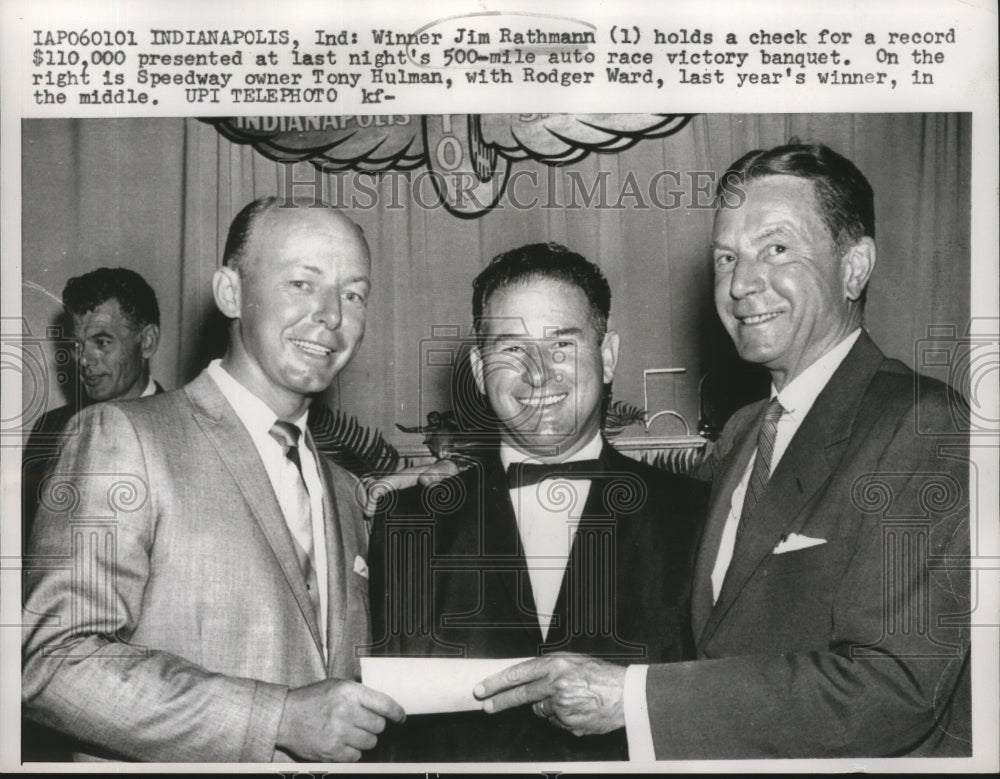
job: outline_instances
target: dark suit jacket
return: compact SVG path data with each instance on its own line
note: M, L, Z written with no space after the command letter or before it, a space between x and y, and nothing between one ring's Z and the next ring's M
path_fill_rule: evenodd
M94 404L79 415L79 434L67 439L43 494L25 565L22 702L31 719L71 735L101 756L169 762L258 762L290 759L274 745L288 690L330 678L359 677L358 650L370 641L366 583L358 557L365 556L367 540L354 476L320 459L328 564L328 656L324 658L319 626L286 522L252 439L214 381L204 373L182 389L145 399Z
M426 489L416 488L399 493L395 504L379 513L373 528L369 558L375 653L412 656L427 655L490 658L535 656L559 650L582 652L618 662L672 662L694 656L689 623L690 577L707 498L707 485L635 462L605 445L574 540L547 641L539 628L526 562L502 466L497 452L456 477ZM527 708L494 715L475 712L410 717L404 726L389 728L372 760L444 761L623 760L628 756L623 730L591 739L578 739L537 719Z
M817 399L779 462L736 549L717 603L713 606L710 578L732 494L751 456L765 400L739 411L727 426L716 450L718 460L708 519L696 567L692 610L699 662L651 667L647 680L647 697L657 759L886 756L970 754L968 652L969 556L968 438L947 433L963 427L963 403L944 384L919 377L897 361L887 359L864 333ZM827 543L778 555L771 551L792 532Z

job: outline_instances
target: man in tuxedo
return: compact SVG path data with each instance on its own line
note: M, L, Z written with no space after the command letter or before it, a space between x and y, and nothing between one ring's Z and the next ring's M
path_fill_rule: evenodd
M86 404L117 399L128 399L163 392L163 388L151 378L149 364L158 347L160 316L156 294L141 275L129 269L102 267L68 280L63 290L62 300L65 311L72 319L72 334L77 346L77 364ZM67 404L44 412L34 424L22 456L22 509L24 536L27 540L38 501L38 490L46 473L53 465L63 438L74 433L66 430L68 422L79 409L75 404Z
M716 448L712 498L695 572L692 609L698 656L696 662L624 668L578 654L534 660L491 676L476 689L490 711L528 703L558 728L584 736L626 727L633 756L657 759L916 756L971 755L968 612L969 502L967 410L955 392L882 355L863 328L865 289L876 260L873 193L866 179L852 163L826 147L792 144L743 156L721 180L713 237L716 310L744 360L766 366L772 380L771 398L744 408L729 421Z
M492 658L535 656L561 650L583 651L612 663L680 661L694 656L689 623L689 583L707 495L704 483L666 473L622 456L601 436L602 414L618 358L619 335L607 329L611 297L607 281L598 267L558 244L532 244L498 255L474 282L473 312L477 342L470 354L475 381L499 422L499 438L471 468L438 484L396 492L374 520L370 557L374 652L387 655ZM621 732L584 742L555 729L539 728L531 713L518 710L493 719L480 712L411 716L405 725L386 732L375 758L386 761L457 761L624 760L628 754Z
M355 495L356 479L319 457L304 426L311 395L325 390L353 356L363 337L370 284L369 248L360 228L332 207L297 207L272 197L251 202L234 219L213 284L215 303L229 320L229 346L225 356L180 390L131 402L103 402L83 411L45 488L26 564L22 699L29 717L77 739L82 753L113 759L252 762L297 759L316 761L354 760L373 745L386 720L404 717L393 700L358 683L357 649L370 641L367 601L366 534Z

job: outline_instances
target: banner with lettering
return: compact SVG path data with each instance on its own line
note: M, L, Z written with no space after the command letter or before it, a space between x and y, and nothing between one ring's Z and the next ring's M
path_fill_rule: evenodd
M210 120L229 141L250 144L267 158L286 163L308 161L326 172L353 170L377 175L383 172L425 169L440 205L459 218L477 218L495 206L503 196L513 163L530 159L552 166L569 165L593 152L614 153L627 149L644 139L669 136L683 128L692 116L680 114L448 114L444 115L355 115L300 117L238 117Z

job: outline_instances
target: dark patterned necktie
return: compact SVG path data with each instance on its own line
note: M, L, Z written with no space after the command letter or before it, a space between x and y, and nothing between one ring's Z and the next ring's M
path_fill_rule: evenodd
M278 419L268 433L282 446L286 459L295 466L297 502L292 516L287 516L286 520L294 542L295 549L317 620L321 624L321 606L319 596L318 582L314 562L315 551L312 527L311 506L308 490L304 480L298 446L298 441L301 430L295 425Z
M782 415L783 409L777 398L773 398L767 407L758 433L756 457L747 487L737 529L737 539L745 531L750 517L765 489L769 479L778 422Z

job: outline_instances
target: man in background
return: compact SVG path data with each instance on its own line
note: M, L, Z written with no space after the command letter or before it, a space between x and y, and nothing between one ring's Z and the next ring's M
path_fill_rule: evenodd
M472 284L476 345L470 353L475 381L499 422L498 439L471 468L438 485L408 489L390 497L388 507L374 519L370 557L374 653L407 656L433 655L490 658L537 656L564 649L586 652L612 662L670 662L693 658L689 608L691 570L707 497L707 485L644 465L619 454L602 435L603 412L618 360L619 334L607 328L611 297L609 285L598 267L559 244L526 245L497 256ZM478 712L416 716L386 733L374 758L385 761L516 761L625 760L628 752L621 732L584 742L556 729L538 727L530 711L516 710L494 718Z
M150 375L150 362L159 344L160 314L156 294L140 274L126 268L99 268L68 280L63 290L62 299L65 312L72 318L72 336L75 341L79 380L85 395L84 404L152 395L164 390ZM22 460L22 509L24 539L26 543L38 503L38 491L47 471L53 465L63 439L68 434L67 423L79 409L74 403L48 410L36 420L24 449Z
M534 660L489 677L476 692L493 712L529 702L556 727L581 735L627 729L633 759L684 759L915 756L967 756L971 754L969 639L969 495L967 409L950 389L884 356L862 326L866 288L876 261L873 192L854 164L824 146L793 144L747 154L731 166L721 182L713 236L716 309L743 360L765 366L772 379L771 399L747 406L730 419L718 443L708 520L695 571L692 611L698 661L624 668L578 654Z
M251 202L234 218L213 284L215 304L229 320L229 346L225 356L180 390L134 401L99 403L80 413L78 434L67 440L43 495L25 566L22 702L31 719L75 738L83 756L169 762L350 761L374 745L387 720L405 716L395 701L358 683L358 649L370 642L367 602L366 531L356 499L357 479L318 456L305 425L310 397L326 389L354 355L364 335L370 283L370 251L360 228L332 207L297 207L270 197Z
M150 395L163 392L161 385L151 378L149 364L159 345L160 313L156 294L141 275L129 269L102 267L68 280L61 295L64 311L71 319L77 366L85 404ZM26 547L38 506L39 492L46 475L54 465L62 442L73 431L67 431L68 422L79 409L74 402L44 412L35 422L22 454L22 545ZM22 724L22 755L25 759L48 760L65 758L64 740L42 727L25 720Z

